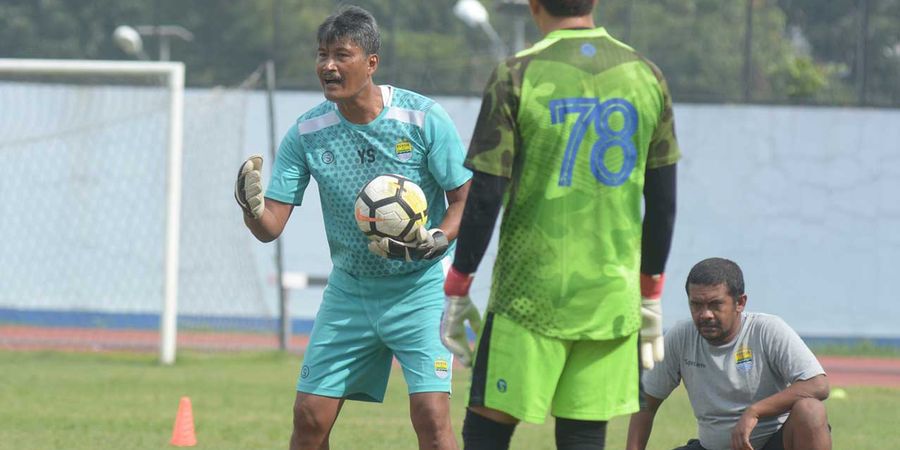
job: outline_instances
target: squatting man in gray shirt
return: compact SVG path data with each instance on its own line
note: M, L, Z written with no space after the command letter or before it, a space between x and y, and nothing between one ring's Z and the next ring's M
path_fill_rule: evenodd
M644 401L641 410L631 416L627 440L627 450L644 450L647 444L655 415L661 403L683 381L698 423L699 436L677 450L830 450L832 443L824 402L829 394L829 385L823 368L796 332L777 316L744 311L747 301L741 269L734 262L720 258L710 258L697 263L689 273L686 285L692 319L679 322L664 337L664 361L642 375Z

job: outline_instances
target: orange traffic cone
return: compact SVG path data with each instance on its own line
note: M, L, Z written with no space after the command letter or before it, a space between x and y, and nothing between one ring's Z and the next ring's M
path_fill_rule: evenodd
M196 445L196 441L192 411L191 401L189 397L185 396L180 398L180 401L173 429L172 437L170 443L175 446L182 447L187 447Z

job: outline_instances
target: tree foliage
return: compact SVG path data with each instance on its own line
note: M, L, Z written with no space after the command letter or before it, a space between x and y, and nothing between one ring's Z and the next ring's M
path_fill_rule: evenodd
M316 30L320 22L345 1L299 0L265 0L246 2L207 0L1 0L0 5L0 56L20 58L130 59L112 43L111 34L117 25L175 24L189 29L195 36L193 42L172 41L172 58L186 62L189 86L235 85L270 57L277 61L280 87L318 89L314 68ZM852 103L858 100L861 81L865 75L866 102L900 104L900 26L900 0L752 0L753 23L749 72L750 102ZM595 20L663 68L676 101L744 101L747 1L695 0L600 0ZM496 63L486 33L465 25L451 13L455 0L360 0L352 2L373 12L382 30L381 64L376 80L429 93L478 95ZM482 0L499 35L511 43L517 18L496 8L503 0ZM865 66L858 65L861 7L869 5ZM530 44L541 38L538 31L528 18L524 40ZM157 55L158 43L154 37L147 37L144 44L152 58Z

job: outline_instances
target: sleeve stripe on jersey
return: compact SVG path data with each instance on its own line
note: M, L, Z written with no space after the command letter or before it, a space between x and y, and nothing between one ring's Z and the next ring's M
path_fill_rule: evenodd
M309 134L340 123L340 119L334 111L331 111L324 115L307 120L299 122L297 126L299 134Z
M420 128L424 128L425 118L425 112L400 108L391 107L384 118L393 119L405 123L416 125Z

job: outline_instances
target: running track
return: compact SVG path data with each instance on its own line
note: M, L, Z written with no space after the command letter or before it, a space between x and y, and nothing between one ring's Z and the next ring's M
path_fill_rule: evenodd
M81 351L139 351L154 352L158 348L159 336L156 331L136 330L115 330L92 328L44 328L40 327L0 325L0 350L58 350ZM900 359L865 358L824 356L819 358L827 373L832 387L859 386L876 386L900 388ZM272 334L242 333L224 333L189 331L180 331L178 335L178 348L209 351L270 350L278 348L278 338ZM306 346L309 338L305 335L293 336L289 347L296 352L301 352Z

